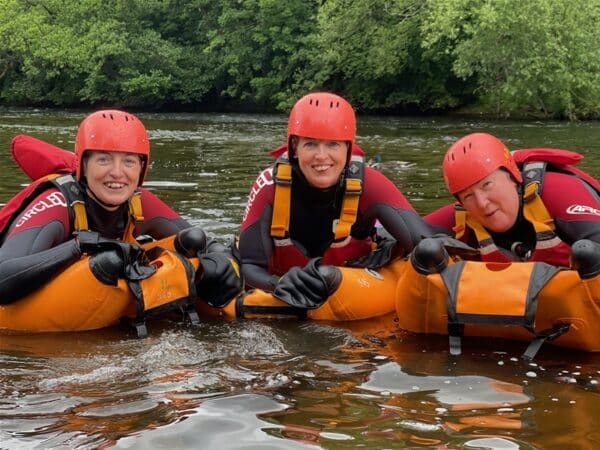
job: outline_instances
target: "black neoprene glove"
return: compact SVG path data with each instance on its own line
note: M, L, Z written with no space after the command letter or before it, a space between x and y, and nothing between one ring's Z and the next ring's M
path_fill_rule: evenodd
M403 251L398 245L396 240L388 238L378 240L377 244L377 248L366 255L346 262L345 265L349 267L361 267L372 269L377 269L385 265L397 257L403 255Z
M102 238L97 232L81 231L76 238L80 251L90 255L90 267L95 276L101 281L107 284L116 285L119 278L123 278L130 281L137 281L145 279L149 277L156 272L157 268L149 264L149 261L143 249L138 245L117 240Z
M273 295L288 304L295 307L306 309L311 309L316 308L322 305L332 293L336 291L342 279L342 275L339 269L333 266L325 265L321 265L321 258L312 258L305 267L294 267L289 270L284 275L277 284L273 292Z
M197 272L197 276L196 287L198 295L208 304L215 307L223 307L242 290L243 284L238 264L232 256L227 252L213 252L198 255L200 262L200 268Z

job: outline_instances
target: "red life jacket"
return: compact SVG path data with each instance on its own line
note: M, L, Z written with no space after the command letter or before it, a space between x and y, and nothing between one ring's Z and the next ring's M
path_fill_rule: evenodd
M289 226L291 203L292 168L287 156L287 145L283 145L270 153L278 158L273 169L273 177L275 184L275 191L271 224L271 236L274 242L274 246L269 265L269 272L281 275L288 271L291 267L305 265L309 259L302 251L295 246L289 236ZM344 196L340 216L334 227L334 241L322 256L324 265L342 265L346 260L354 259L369 253L372 248L372 239L358 240L350 236L351 227L356 222L364 172L364 152L357 145L352 148L351 160L346 171Z
M569 266L570 245L561 240L555 232L556 226L540 196L546 170L557 171L570 174L579 178L587 183L595 190L600 193L600 183L590 175L573 166L584 157L580 154L567 150L544 148L523 149L513 152L513 156L523 172L523 215L534 227L536 234L536 244L531 254L527 259L533 261L543 261L556 266ZM465 233L468 228L474 233L477 239L482 260L493 262L509 262L515 260L516 256L512 257L508 252L500 250L495 244L489 232L480 224L471 218L461 206L457 205L455 209L455 228L456 238L460 239Z

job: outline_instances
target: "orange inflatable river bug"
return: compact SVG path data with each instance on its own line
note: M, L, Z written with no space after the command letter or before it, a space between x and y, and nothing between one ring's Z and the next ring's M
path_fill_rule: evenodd
M474 261L454 261L450 259L445 267L441 266L427 274L413 256L400 277L397 288L395 304L399 328L416 333L448 334L450 338L450 351L455 354L460 352L460 336L487 336L532 341L524 356L531 359L544 341L549 341L560 346L595 352L600 350L600 275L582 279L577 271L559 268L538 262L490 263Z
M173 236L162 240L143 245L148 254L153 256L149 264L156 268L156 273L134 284L120 278L115 286L103 283L94 276L89 268L91 256L85 256L62 272L51 281L34 292L10 304L0 305L0 330L19 332L52 332L94 330L117 324L123 318L131 319L141 337L146 334L144 318L146 312L154 312L175 307L193 315L189 317L194 321L196 295L193 283L194 273L200 263L197 258L185 258L173 250Z
M201 302L198 307L202 313L233 318L305 318L315 320L348 321L362 320L381 316L394 311L394 300L398 279L408 262L404 259L396 259L389 264L377 270L359 268L339 267L342 274L342 281L339 287L327 300L324 304L317 308L308 310L293 308L269 293L258 289L252 290L232 301L222 309L211 308Z

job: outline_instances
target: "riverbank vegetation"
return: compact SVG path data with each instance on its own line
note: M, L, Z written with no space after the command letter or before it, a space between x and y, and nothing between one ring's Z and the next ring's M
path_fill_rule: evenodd
M330 90L346 96L359 111L367 113L442 113L464 111L500 116L535 116L569 118L599 118L600 110L600 0L284 0L84 0L77 2L58 0L2 0L0 12L0 104L70 107L107 106L147 109L285 111L300 96L311 90Z

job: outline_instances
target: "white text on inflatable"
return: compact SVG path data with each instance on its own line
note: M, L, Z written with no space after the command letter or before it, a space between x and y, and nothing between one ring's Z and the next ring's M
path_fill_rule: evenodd
M264 170L258 177L255 181L250 192L248 197L248 201L245 209L242 221L245 221L254 201L261 190L266 186L272 185L274 182L272 177L273 167Z
M52 192L46 196L46 198L42 199L31 206L21 217L16 223L15 228L17 228L23 225L32 217L40 213L56 206L67 207L67 204L63 195L59 192Z
M593 215L600 216L600 210L597 209L590 206L582 205L572 205L567 208L566 212L569 214L578 215Z

